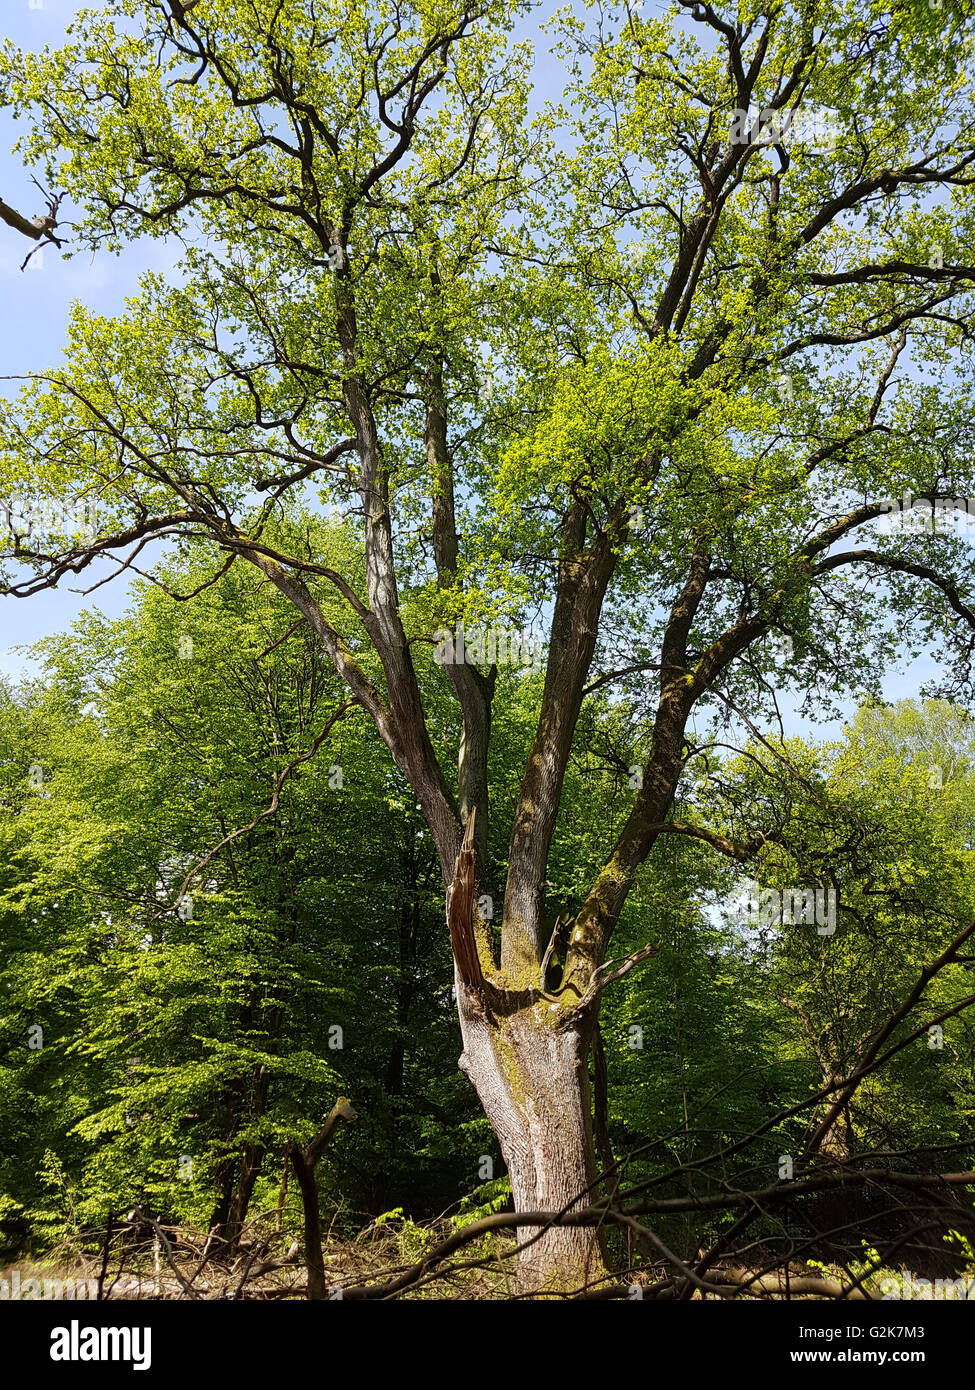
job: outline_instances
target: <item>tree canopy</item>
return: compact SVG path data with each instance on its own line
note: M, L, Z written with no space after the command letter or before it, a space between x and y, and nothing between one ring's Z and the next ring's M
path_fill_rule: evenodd
M247 1119L203 1116L208 1149L255 1171L286 1132L267 1095L345 1079L302 995L369 934L400 949L397 1044L416 1026L414 987L451 943L462 1058L504 1158L516 1214L577 1212L612 1170L600 1010L620 1033L635 998L663 1017L759 1045L750 987L720 1015L703 1009L719 979L742 989L750 959L774 999L775 1030L793 1029L783 1076L814 1075L822 1102L793 1148L802 1173L890 1121L857 1115L857 1091L936 975L952 1040L962 1014L969 793L951 774L966 739L975 603L968 542L973 479L973 24L964 13L901 0L704 3L564 7L548 20L564 85L537 101L526 3L373 3L351 11L328 0L110 0L77 16L61 49L0 54L4 99L27 124L20 153L55 194L50 228L66 254L119 254L141 237L165 238L181 257L109 318L75 306L64 357L0 405L0 493L8 498L3 591L23 599L67 580L93 589L116 573L146 581L138 639L92 629L87 655L61 654L51 689L10 718L47 719L47 702L92 699L91 651L100 650L110 691L88 771L103 787L67 842L89 872L105 853L114 885L174 912L212 898L220 1007L203 1061L185 1062L165 1104L193 1105L192 1084L251 1088ZM563 1294L610 1279L605 1235L583 1220L551 1224L518 1254L521 1289ZM699 898L733 890L742 865L759 871L764 892L812 893L799 934L743 944ZM323 944L314 937L315 898L359 818L370 824L354 888L371 906ZM877 714L890 671L920 653L938 662L934 706ZM728 1078L699 1055L637 1101L632 1118L682 1098L685 1157L692 1153L689 1092ZM814 719L860 710L841 749L796 745L777 724L783 692ZM156 984L151 951L113 992L102 1026L121 1037ZM405 1063L383 1043L365 1070L402 1099ZM210 657L152 668L155 622L167 642ZM88 1134L128 1113L117 1076L110 1106L82 1122ZM202 961L190 918L176 931L194 982ZM328 778L355 760L335 825ZM148 743L140 702L150 674L159 728ZM448 930L427 936L424 914L439 889ZM45 840L43 797L16 830ZM135 760L130 793L112 785L115 757ZM797 1100L752 1131L786 1134ZM114 833L119 820L146 809L145 836ZM84 702L64 714L87 753ZM240 955L243 984L228 996L219 983ZM77 901L78 925L93 932L91 900ZM967 1061L940 1094L950 1108ZM912 1118L912 1141L939 1129ZM372 980L357 954L355 991ZM180 752L160 759L175 726Z

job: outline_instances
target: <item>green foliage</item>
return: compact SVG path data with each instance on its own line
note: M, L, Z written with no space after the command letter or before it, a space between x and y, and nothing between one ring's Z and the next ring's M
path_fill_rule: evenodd
M245 1195L256 1210L274 1205L284 1142L309 1139L338 1092L354 1093L365 1117L348 1144L342 1196L361 1208L407 1188L424 1200L451 1200L466 1164L443 1130L445 1121L470 1115L470 1100L445 1065L455 1047L449 1007L449 965L431 849L402 784L390 775L374 736L359 717L336 722L310 759L318 737L343 700L341 688L279 598L231 575L184 605L147 586L130 615L111 625L89 614L72 634L43 644L44 678L18 696L6 690L3 716L5 785L2 977L7 1058L0 1072L6 1231L14 1241L28 1229L43 1243L141 1201L177 1219L205 1225L233 1199L246 1155L258 1158L255 1189ZM198 562L190 561L170 572L171 582L193 588ZM42 1028L42 1046L31 1050L30 1028Z
M147 235L182 247L179 275L148 274L118 315L73 307L63 361L0 403L0 494L25 506L82 501L95 509L93 530L8 522L0 562L0 588L23 596L166 542L123 620L87 616L41 648L42 678L0 693L0 1213L10 1244L77 1233L132 1203L232 1233L245 1212L273 1207L286 1142L311 1139L337 1091L352 1094L363 1117L322 1179L324 1199L345 1218L397 1211L405 1254L426 1248L415 1212L492 1210L504 1184L473 1193L474 1156L493 1142L459 1071L443 898L463 796L460 757L483 735L482 808L492 808L481 889L501 905L520 818L544 839L528 897L552 925L595 903L621 960L654 941L655 959L623 974L601 1005L610 1081L609 1137L636 1178L655 1182L683 1163L691 1196L717 1182L774 1181L779 1155L802 1150L810 1121L797 1102L841 1078L972 911L973 804L968 719L946 702L882 710L864 699L896 659L922 652L946 657L945 694L969 697L975 579L956 536L881 529L886 503L906 492L975 497L971 278L973 79L962 63L971 19L920 4L801 3L563 9L553 19L565 97L533 113L521 1L375 3L111 0L77 15L60 50L0 52L2 99L27 125L20 151L73 206L70 255L119 251ZM835 1150L970 1142L972 1056L962 959L937 975L923 1006L943 1019L942 1048L907 1042L836 1120ZM433 648L435 628L457 622L552 622L547 675L502 671L466 683L468 704L494 697L476 730ZM837 931L754 929L731 910L747 864L767 893L806 886L838 894ZM862 705L841 743L822 746L769 735L783 687L817 718ZM827 111L839 126L833 149L744 129L742 103L776 117ZM700 1226L678 1217L664 1235L693 1253ZM551 853L539 805L559 809ZM540 775L538 795L520 797L526 764ZM580 965L601 968L581 928ZM778 633L793 645L785 664L767 639ZM729 749L735 718L752 741Z

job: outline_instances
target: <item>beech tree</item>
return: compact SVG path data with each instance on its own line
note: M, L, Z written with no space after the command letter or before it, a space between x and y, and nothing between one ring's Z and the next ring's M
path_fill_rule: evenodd
M564 10L552 21L566 73L561 100L531 117L531 55L516 28L532 7L503 0L341 6L329 0L113 0L79 16L60 51L2 54L5 98L29 124L21 152L55 194L65 252L112 254L140 236L168 237L182 257L173 274L149 276L123 314L109 320L75 308L65 363L31 378L2 414L2 491L9 497L4 588L11 596L151 568L154 543L207 539L218 555L213 578L235 563L254 566L296 607L412 788L434 842L445 885L465 1071L499 1137L517 1213L559 1212L588 1199L597 1181L587 1066L603 990L653 953L652 941L614 958L611 941L627 896L663 835L690 834L745 862L762 843L674 813L675 794L697 751L694 719L765 719L773 687L795 686L814 712L878 684L897 653L943 647L947 692L967 695L975 616L967 548L946 520L974 494L972 392L973 85L963 66L972 27L953 11L904 0L690 3L650 16L636 3ZM597 693L627 704L634 732L629 801L566 928L559 984L550 976L548 870L568 760L582 709ZM526 627L543 630L544 675L533 737L502 829L487 796L499 630L524 658ZM535 1238L525 1225L518 1275L525 1290L572 1291L607 1277L596 1231L555 1225ZM354 566L314 528L285 549L274 523L310 498L358 525L362 556ZM464 729L450 766L435 745L428 708L447 681ZM507 841L503 883L486 883L488 832ZM343 620L318 598L324 585L343 601Z
M726 803L720 819L752 833L764 823L768 836L748 872L768 888L749 887L745 919L752 960L763 973L768 995L785 1013L774 1027L784 1047L813 1059L820 1073L816 1084L829 1089L853 1073L858 1059L895 1013L928 963L937 960L973 918L968 840L970 786L958 771L961 752L971 739L958 706L931 700L920 709L910 703L895 713L870 704L859 711L842 742L813 747L796 740L757 743L738 764L723 768L713 793ZM819 1153L846 1163L857 1135L861 1147L892 1148L895 1140L883 1125L905 1126L907 1088L892 1071L879 1086L866 1087L820 1131L820 1121L832 1108L832 1096L808 1116L807 1142ZM951 1070L941 1066L944 1028L936 1024L918 1058L908 1051L900 1063L930 1073L916 1088L930 1099ZM964 957L931 977L923 1005L939 1014L944 991L969 1007ZM784 903L796 884L815 885L821 900L814 927L812 905ZM930 756L955 769L950 786L931 776ZM947 1026L964 1038L968 1023L952 1014ZM821 911L826 896L833 895L834 915Z
M449 1063L453 1046L445 971L449 953L438 924L435 855L403 786L360 709L333 720L346 695L306 623L252 568L241 567L184 605L143 584L128 615L114 623L88 615L71 632L35 647L41 678L14 691L0 684L0 1212L10 1198L0 1242L13 1231L76 1232L138 1203L209 1231L214 1248L235 1248L247 1220L278 1202L284 1145L308 1145L339 1093L354 1088L364 1114L339 1171L321 1175L323 1201L337 1198L379 1212L425 1187L440 1208L452 1199L465 1157L457 1136L477 1100ZM207 574L207 559L166 578L189 589ZM430 1115L444 1135L439 1154L423 1142ZM64 1179L46 1191L40 1173L57 1163ZM174 889L192 872L192 886L173 912ZM310 734L327 746L328 757L310 757Z

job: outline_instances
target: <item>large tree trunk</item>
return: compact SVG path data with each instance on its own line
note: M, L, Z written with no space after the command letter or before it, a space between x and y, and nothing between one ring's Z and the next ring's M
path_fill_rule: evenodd
M849 1104L845 1105L835 1116L817 1142L816 1151L826 1158L845 1163L850 1159L853 1142L853 1127ZM849 1072L849 1065L843 1066L830 1061L822 1063L824 1087L836 1087ZM813 1122L819 1125L831 1108L832 1102L831 1096L815 1112Z
M458 979L457 984L464 1049L459 1065L475 1087L500 1144L509 1175L515 1211L557 1211L589 1204L598 1195L593 1187L597 1172L593 1143L588 1072L589 1028L581 1024L556 1029L545 1020L548 1004L542 999L507 1016L498 1016ZM538 1234L539 1227L518 1228L519 1244L532 1241L518 1256L517 1281L519 1293L561 1294L580 1291L607 1277L599 1232L593 1227L557 1226Z

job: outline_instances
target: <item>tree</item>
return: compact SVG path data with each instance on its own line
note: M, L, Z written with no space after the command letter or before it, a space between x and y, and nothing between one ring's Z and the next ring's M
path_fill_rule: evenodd
M902 644L915 649L940 632L964 690L974 617L971 578L943 521L892 499L972 496L970 239L975 168L970 82L957 62L971 27L950 14L896 3L679 4L663 19L624 9L559 18L571 121L552 109L527 125L528 54L507 37L522 8L505 0L348 9L300 0L257 0L245 10L224 0L118 0L80 19L63 51L2 57L9 100L32 122L23 152L80 211L71 231L78 246L115 251L140 234L181 236L186 247L180 284L153 278L118 320L74 313L67 364L35 378L3 418L2 488L26 502L86 503L98 522L54 537L12 514L7 592L24 597L110 557L124 571L156 540L207 537L229 565L255 565L307 622L416 795L449 886L464 833L483 876L491 821L487 795L497 661L473 629L546 625L544 679L531 741L504 825L506 879L498 922L486 921L473 891L452 905L462 1063L500 1140L517 1212L571 1206L596 1178L586 1066L603 989L647 957L647 945L614 960L610 945L628 895L662 835L682 832L672 817L692 715L715 704L753 719L767 711L768 677L800 684L814 703L874 684ZM544 978L547 872L580 711L598 689L631 700L637 718L628 813L614 826L571 922L559 986ZM549 1229L521 1254L524 1288L570 1291L605 1275L597 1238L589 1228ZM269 528L303 486L359 520L361 568L344 566L309 533L282 547ZM445 677L464 722L454 768L438 757L428 716ZM315 594L323 583L344 600L344 620L333 620ZM773 634L793 644L787 670L766 643ZM430 643L443 669L419 659Z
M859 712L843 742L813 749L797 741L755 747L722 777L723 819L765 823L765 842L754 863L748 913L741 919L750 954L760 964L771 1003L786 1011L773 1025L785 1048L815 1061L814 1089L834 1087L855 1073L858 1061L899 1008L929 963L941 957L972 919L974 905L969 887L970 786L950 798L942 787L930 787L928 766L889 753L898 722L909 724L924 744L963 726L961 713L943 702L930 701L923 713L901 709L897 715L872 705ZM896 1082L903 1057L882 1078L861 1087L835 1115L831 1096L810 1114L800 1148L844 1162L854 1149L916 1149L920 1137L904 1114L905 1089ZM951 1013L907 1055L921 1054L919 1092L925 1096L923 1129L936 1129L934 1098L955 1052L954 1037L965 1038L968 1023ZM924 1012L938 1020L947 997L961 1005L968 997L965 957L949 961L928 981L902 1031L916 1028ZM958 1058L964 1091L968 1084L964 1045ZM945 1028L949 1034L949 1051L942 1051ZM956 1107L957 1093L948 1102L948 1114Z
M285 1143L309 1141L344 1085L361 1097L364 1120L336 1170L321 1174L322 1195L343 1222L350 1210L377 1213L400 1201L441 1209L467 1188L474 1166L460 1130L473 1116L468 1087L446 1069L455 1053L435 856L404 785L358 710L349 722L334 717L348 703L338 677L288 603L253 570L235 572L182 605L146 585L125 617L113 623L89 613L69 632L35 648L42 675L0 703L0 832L5 867L0 892L0 1099L6 1120L0 1159L0 1198L7 1237L59 1241L139 1203L162 1220L202 1227L233 1248L250 1213L276 1205ZM209 572L204 557L165 573L189 589ZM434 1115L443 1138L429 1144Z

